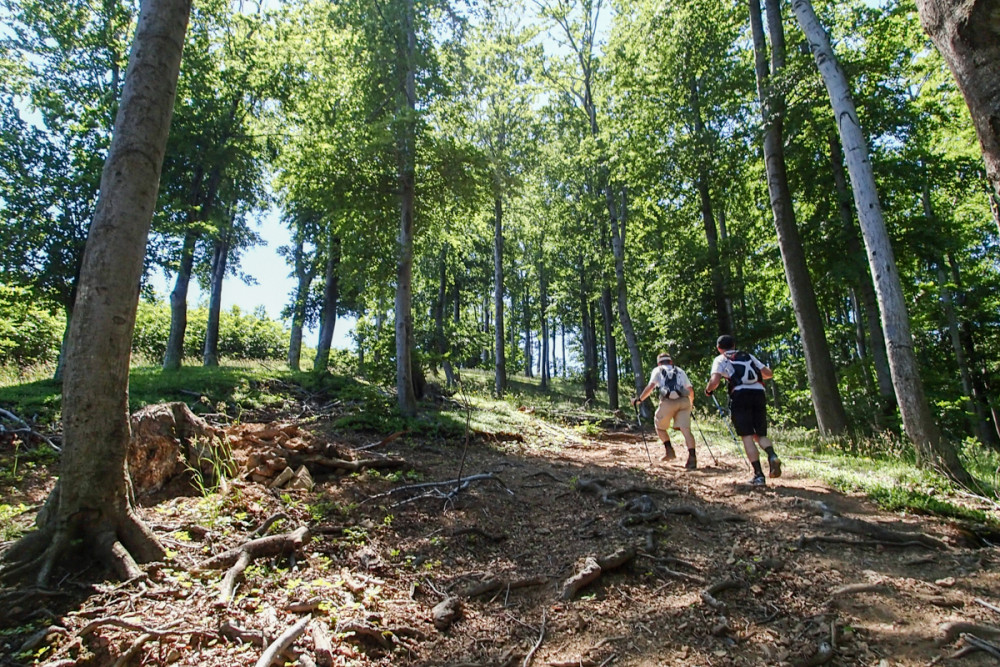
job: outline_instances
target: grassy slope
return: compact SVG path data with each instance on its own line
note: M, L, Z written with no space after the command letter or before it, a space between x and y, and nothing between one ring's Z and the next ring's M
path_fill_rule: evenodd
M192 365L173 373L162 373L158 367L136 367L131 374L130 401L132 409L155 402L183 400L202 413L223 413L238 421L249 413L280 413L304 392L349 406L335 427L388 433L405 428L432 436L457 437L464 434L467 421L473 429L492 433L517 431L539 418L570 422L583 432L596 432L611 413L600 407L607 400L599 395L598 406L584 407L582 387L556 379L548 393L540 390L537 379L512 378L510 393L503 401L490 397L491 373L463 370L463 389L424 411L420 417L406 421L396 414L393 394L364 381L341 376L292 373L274 364L248 364L210 369ZM821 479L844 491L866 493L887 509L950 516L1000 525L1000 506L996 503L1000 484L1000 455L976 444L963 442L961 457L981 486L975 493L961 489L937 473L916 467L910 447L889 437L846 444L822 441L814 431L777 429L773 436L780 454L794 463L796 472ZM0 389L0 407L32 421L41 428L58 423L60 400L58 384L48 379L11 378ZM10 468L37 460L40 466L54 458L41 451L13 458L8 451L0 464L0 487L16 483L17 471ZM696 423L713 441L735 443L722 421L705 411ZM0 502L0 521L9 507Z

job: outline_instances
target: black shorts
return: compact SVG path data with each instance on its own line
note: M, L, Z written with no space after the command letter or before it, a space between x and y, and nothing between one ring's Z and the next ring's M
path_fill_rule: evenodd
M741 436L750 435L767 436L767 421L765 392L757 389L736 390L731 394L730 401L731 419L737 434Z

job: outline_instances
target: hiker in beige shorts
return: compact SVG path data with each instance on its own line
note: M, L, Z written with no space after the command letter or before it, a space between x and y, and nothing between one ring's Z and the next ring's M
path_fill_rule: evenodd
M668 353L662 352L657 356L657 367L652 371L649 382L640 395L631 399L634 407L656 390L659 395L659 405L654 416L656 432L665 448L665 453L661 460L667 461L675 459L676 455L670 440L669 429L672 420L674 427L682 432L688 451L688 458L684 468L692 470L697 468L695 449L695 441L691 429L691 414L694 397L694 389L685 372L674 365L671 357Z

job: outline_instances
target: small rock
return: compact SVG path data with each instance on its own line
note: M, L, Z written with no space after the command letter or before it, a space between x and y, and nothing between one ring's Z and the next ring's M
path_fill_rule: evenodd
M285 467L273 480L270 484L270 488L281 488L292 479L295 474L290 467Z
M934 581L936 585L947 588L953 587L956 583L954 577L948 577L940 579Z
M462 604L460 599L456 597L448 597L433 608L432 612L434 625L437 629L442 631L446 629L456 620L461 617L462 611Z

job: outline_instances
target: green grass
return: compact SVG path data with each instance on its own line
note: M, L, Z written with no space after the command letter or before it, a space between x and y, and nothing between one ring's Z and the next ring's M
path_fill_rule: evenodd
M1000 454L987 450L983 445L968 443L959 449L961 459L979 485L977 489L963 489L945 476L935 471L918 467L912 448L906 443L896 439L884 437L871 438L850 444L836 441L824 441L814 432L798 429L784 429L773 434L777 449L797 473L820 479L843 492L865 494L886 510L943 516L1000 526L1000 509L997 505L984 509L997 501L997 471L1000 466Z

